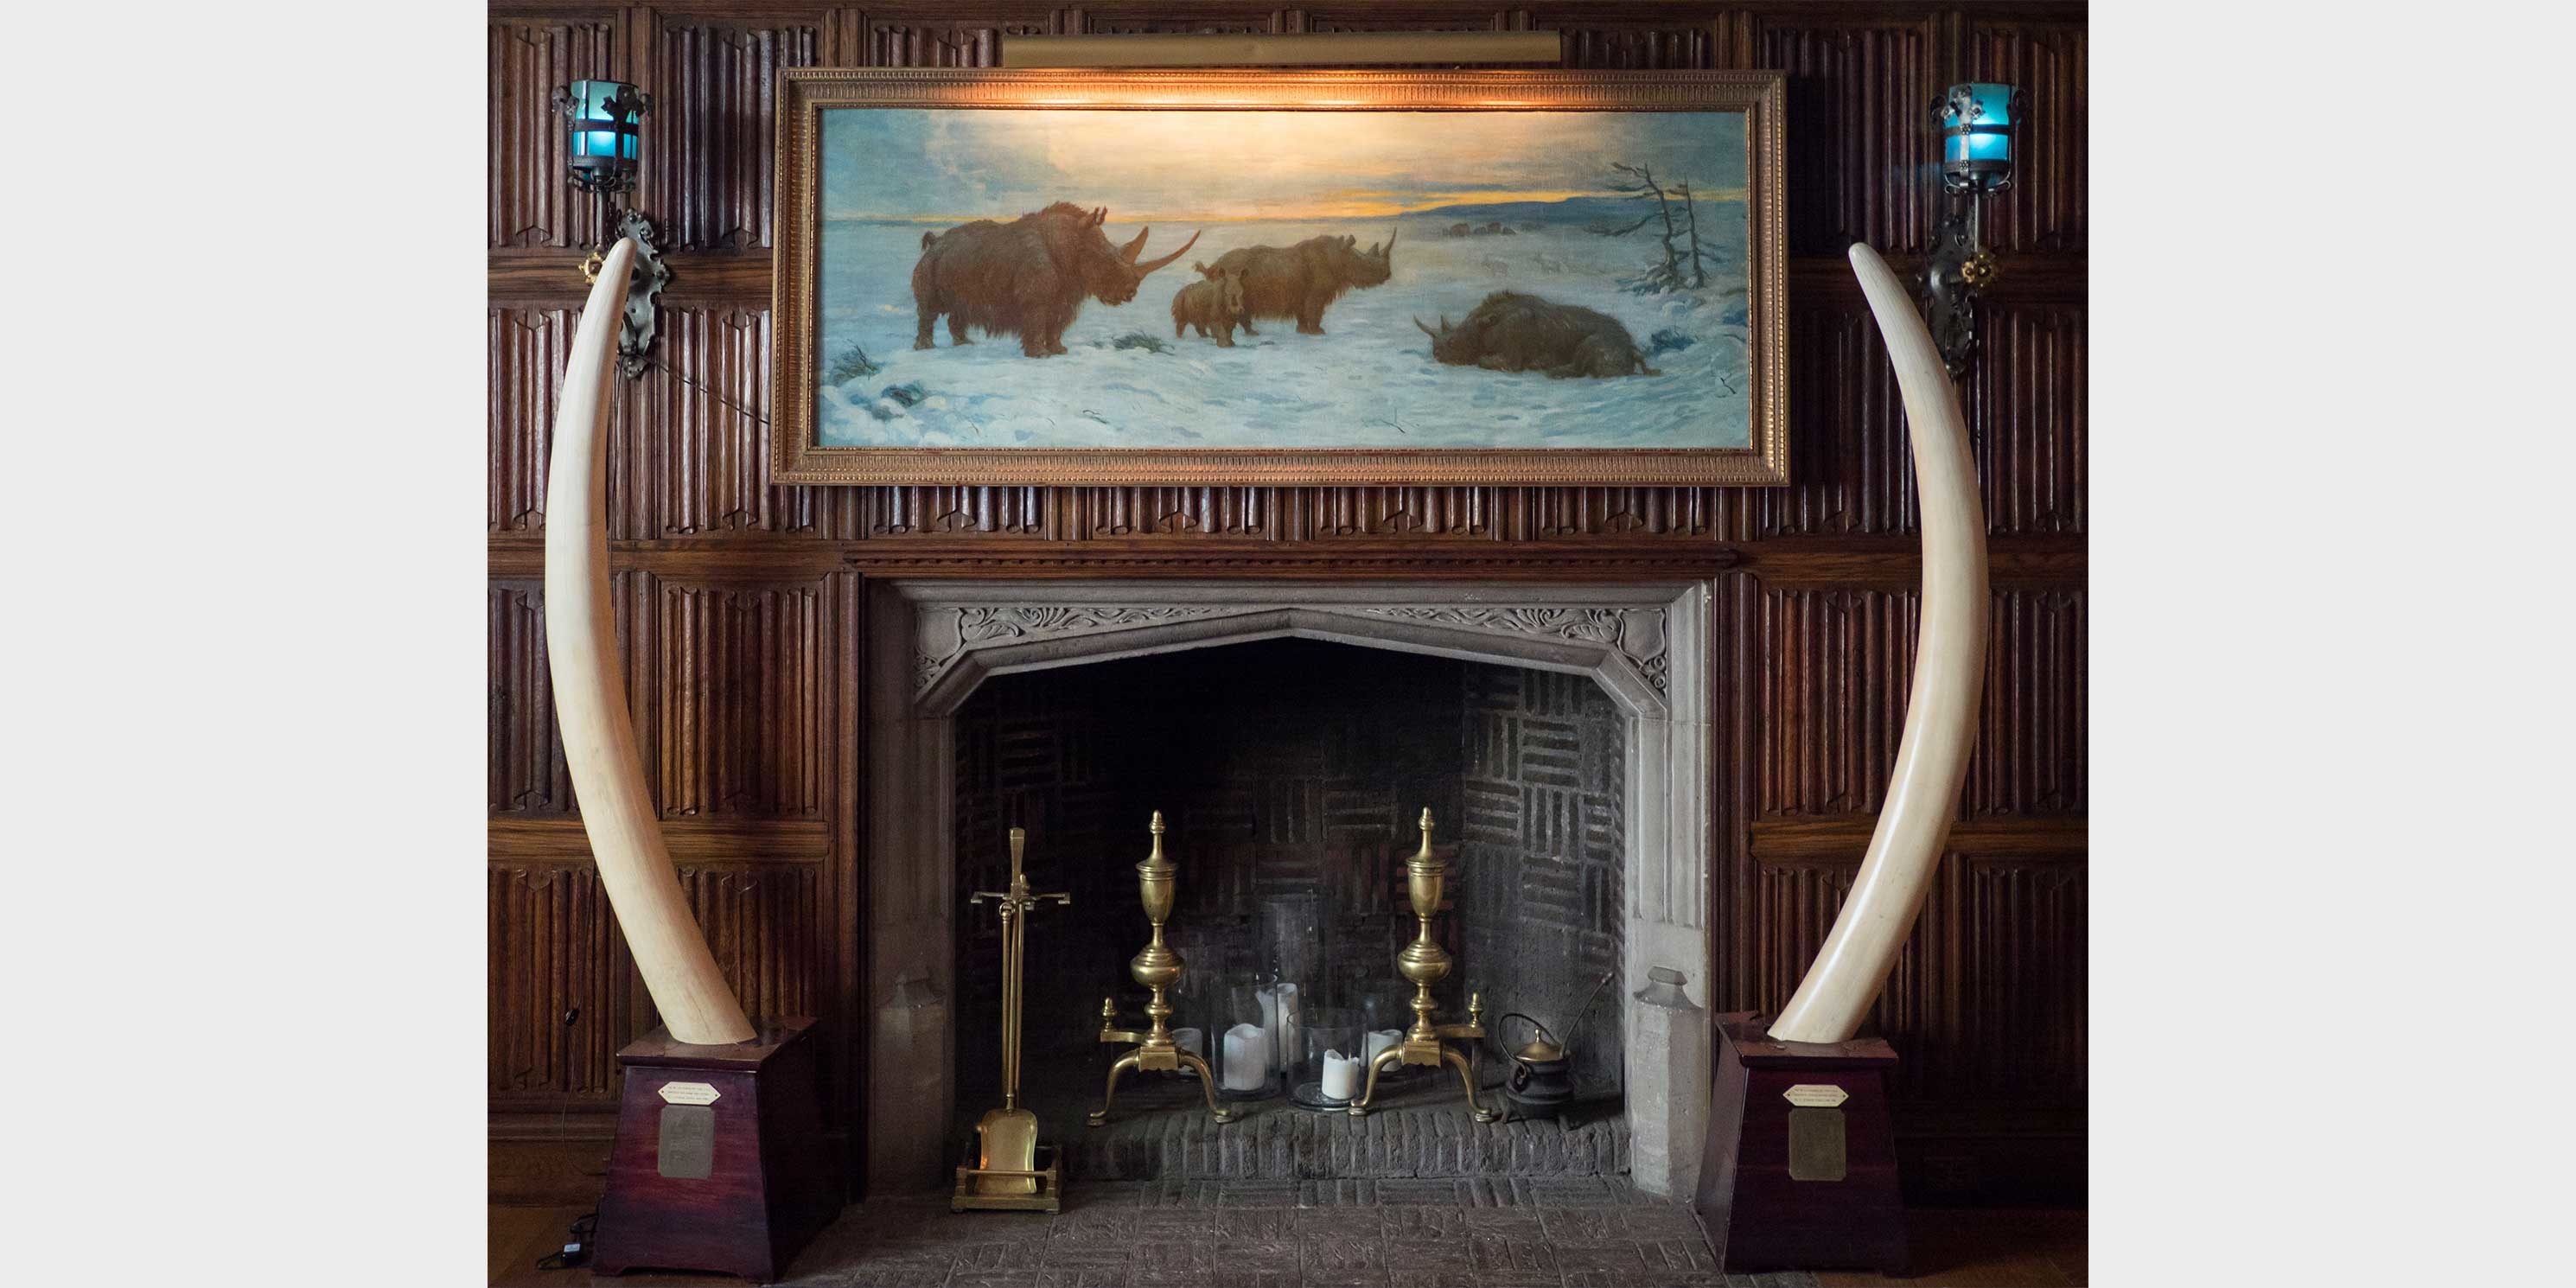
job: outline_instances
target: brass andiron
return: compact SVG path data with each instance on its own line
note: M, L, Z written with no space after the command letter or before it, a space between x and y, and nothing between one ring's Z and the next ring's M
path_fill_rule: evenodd
M1151 941L1129 962L1132 979L1152 992L1146 1011L1150 1026L1143 1031L1118 1029L1114 998L1104 998L1099 1042L1138 1044L1110 1067L1103 1106L1088 1115L1088 1125L1101 1127L1111 1107L1120 1076L1127 1070L1176 1071L1185 1066L1195 1072L1213 1119L1219 1123L1231 1122L1234 1114L1216 1103L1212 1071L1202 1058L1178 1047L1166 1024L1173 1011L1164 994L1183 974L1185 961L1164 943L1164 927L1174 905L1177 868L1163 853L1164 818L1158 810L1151 819L1152 848L1147 858L1136 866L1142 905L1151 925Z
M1366 1116L1381 1071L1396 1063L1437 1067L1447 1062L1461 1077L1467 1101L1477 1122L1495 1122L1501 1115L1479 1104L1475 1065L1445 1044L1451 1039L1467 1042L1471 1056L1483 1035L1480 994L1471 994L1466 1024L1434 1024L1431 987L1451 973L1451 956L1432 939L1431 918L1439 907L1445 887L1445 869L1431 851L1432 813L1425 807L1420 822L1423 842L1406 864L1410 905L1418 923L1417 937L1398 954L1398 971L1417 987L1411 1006L1416 1018L1402 1043L1381 1051L1371 1063L1363 1093L1346 1110L1352 1116Z
M951 1210L980 1207L1057 1211L1053 1163L1041 1170L1037 1166L1039 1124L1034 1114L1018 1105L1023 1003L1026 914L1047 899L1070 906L1069 892L1032 893L1023 872L1024 828L1010 828L1011 882L1005 891L974 892L969 902L997 901L1002 925L1003 968L1001 1018L1004 1105L986 1113L976 1127L982 1144L977 1168L960 1167Z

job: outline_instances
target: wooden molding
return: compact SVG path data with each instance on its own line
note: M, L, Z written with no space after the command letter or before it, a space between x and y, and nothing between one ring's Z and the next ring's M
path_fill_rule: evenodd
M693 865L711 862L823 863L831 856L830 826L821 819L756 820L729 818L683 817L662 819L660 826L673 861ZM578 816L501 816L492 816L487 825L487 857L494 862L588 863L592 854L586 833Z
M1943 850L1979 859L2000 858L2039 862L2083 862L2087 851L2088 819L2078 816L2022 816L1954 822ZM1756 862L1769 865L1860 862L1876 824L1876 813L1819 817L1765 819L1749 825L1751 855Z

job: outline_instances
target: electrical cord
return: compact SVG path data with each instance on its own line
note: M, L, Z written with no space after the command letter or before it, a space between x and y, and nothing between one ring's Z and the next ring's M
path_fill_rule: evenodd
M559 1252L548 1254L537 1261L535 1268L539 1271L580 1268L588 1263L598 1213L593 1211L576 1218L570 1225L566 1243Z

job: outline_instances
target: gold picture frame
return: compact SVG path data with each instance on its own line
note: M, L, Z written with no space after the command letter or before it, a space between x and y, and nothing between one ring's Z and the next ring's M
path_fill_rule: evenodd
M1783 207L1784 75L1772 71L1366 70L1161 71L799 68L782 72L779 103L771 476L774 483L878 485L1343 484L1628 484L1777 486L1788 482L1785 241ZM1742 373L1746 446L1710 448L1393 446L848 446L820 442L824 318L820 306L824 229L821 153L826 112L870 107L967 112L1068 109L1149 112L1577 112L1742 114L1742 196L1746 224L1740 257Z

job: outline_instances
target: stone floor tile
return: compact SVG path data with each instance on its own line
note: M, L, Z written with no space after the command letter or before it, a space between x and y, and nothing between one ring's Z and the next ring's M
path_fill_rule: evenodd
M1374 1239L1382 1236L1389 1229L1388 1224L1398 1213L1415 1209L1390 1209L1368 1204L1301 1208L1292 1213L1292 1229L1296 1237L1319 1236ZM1441 1209L1420 1209L1434 1212Z
M1705 1235L1696 1213L1685 1204L1658 1204L1629 1207L1619 1210L1618 1218L1627 1237L1640 1240L1663 1240L1678 1239L1696 1241L1705 1244Z
M1604 1272L1634 1278L1645 1271L1647 1263L1636 1242L1623 1241L1587 1243L1557 1243L1551 1245L1560 1268L1570 1276L1577 1273Z
M1137 1238L1143 1215L1143 1209L1130 1205L1110 1205L1069 1210L1056 1218L1052 1225L1049 1243L1086 1242L1131 1242Z
M1387 1272L1386 1246L1382 1239L1353 1239L1311 1234L1301 1240L1300 1269L1307 1284L1338 1284L1375 1279L1383 1281Z
M992 1273L1033 1271L1046 1264L1047 1240L1037 1239L955 1246L950 1250L954 1263L954 1273Z
M1050 1270L1110 1271L1130 1268L1133 1240L1117 1240L1099 1239L1071 1240L1058 1238L1042 1245L1043 1264Z
M1390 1238L1385 1241L1385 1260L1391 1277L1403 1282L1411 1282L1421 1275L1434 1272L1467 1271L1474 1268L1469 1247L1463 1239L1410 1239Z
M1384 1208L1384 1233L1390 1238L1463 1240L1474 1234L1495 1234L1540 1239L1545 1236L1536 1209L1468 1209L1422 1205Z
M1542 1235L1529 1237L1480 1232L1468 1239L1472 1265L1479 1270L1517 1273L1561 1271L1554 1249Z
M944 1254L932 1257L874 1258L820 1280L834 1288L940 1288L951 1274L952 1260Z
M1626 1210L1615 1207L1563 1207L1551 1205L1540 1208L1546 1237L1552 1241L1566 1243L1591 1243L1604 1242L1627 1237L1627 1228L1621 1218Z
M1432 1271L1417 1279L1396 1279L1403 1288L1561 1288L1562 1278L1558 1273L1551 1271L1533 1271L1525 1272L1476 1270L1460 1271Z

